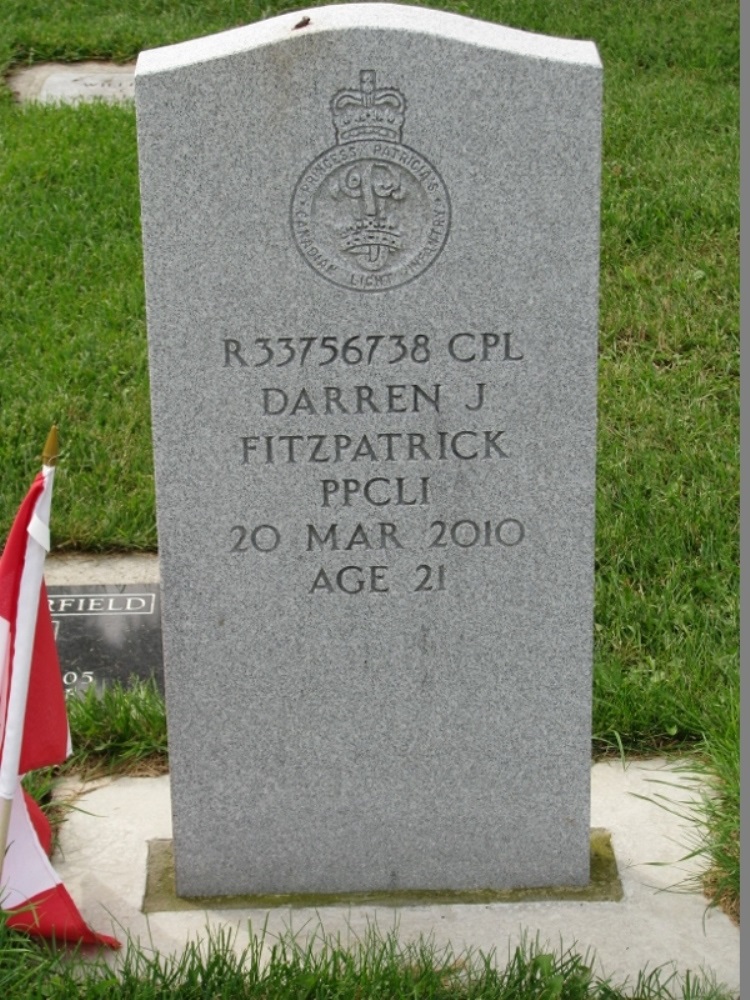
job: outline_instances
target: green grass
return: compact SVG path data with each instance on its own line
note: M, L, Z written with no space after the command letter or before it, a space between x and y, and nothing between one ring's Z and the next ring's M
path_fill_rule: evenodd
M687 66L709 74L738 73L738 4L725 0L708 5L702 0L578 0L577 4L562 0L478 0L474 2L434 2L432 6L541 33L596 39L608 67L618 63L628 68L632 75ZM132 58L143 48L162 45L237 26L292 9L309 9L320 4L261 2L257 0L129 0L114 5L104 0L60 0L53 9L39 0L4 0L0 14L0 59L5 62L36 62L52 59L74 61L89 58L110 58L122 61Z
M62 767L33 772L26 777L27 789L39 800L47 799L55 774L73 771L86 777L102 773L115 774L160 773L166 771L168 755L165 703L154 682L134 679L126 686L114 681L99 692L92 686L82 695L68 699L67 708L74 753Z
M737 700L726 706L726 716L720 724L714 723L705 726L706 733L703 753L697 757L688 759L687 764L704 784L705 792L689 819L698 821L697 838L692 855L700 857L707 866L709 874L703 881L703 886L715 904L720 905L738 924L740 920L740 835L739 818L740 808L739 705Z
M67 699L67 707L73 752L63 766L36 770L24 776L23 785L27 792L35 798L47 815L54 830L65 820L70 804L53 793L59 776L73 774L87 780L107 775L154 776L168 772L168 750L165 702L153 681L142 681L134 677L126 687L115 681L99 691L92 686L84 694Z
M70 764L75 770L86 773L106 769L109 773L120 771L129 773L162 771L166 769L167 755L166 717L164 701L153 681L144 682L134 679L125 690L118 682L107 686L99 693L92 686L82 697L68 699L68 715L74 746L74 756Z
M716 898L738 900L738 539L739 279L738 4L730 0L508 0L444 4L448 9L546 33L595 39L605 64L594 718L595 750L621 747L632 753L695 748L718 793L706 807L707 843ZM0 413L0 535L4 535L32 474L50 423L60 423L63 445L53 520L54 546L94 550L155 548L155 537L134 118L127 107L19 108L0 95L0 273ZM150 0L113 5L102 0L66 0L55 5L7 0L0 7L0 62L135 56L137 50L233 26L285 9L271 4Z
M4 359L0 396L3 429L0 464L15 474L4 476L0 491L3 537L21 494L20 480L30 478L38 464L40 427L56 422L61 426L62 451L56 488L54 546L153 548L156 542L150 431L134 116L132 109L84 106L78 109L35 106L25 110L0 106L0 134L2 138L0 222L3 283L0 289L0 352Z
M618 984L593 974L593 954L556 950L527 939L504 962L492 954L439 950L429 939L402 945L394 934L383 935L373 928L363 938L348 942L313 934L307 941L288 936L272 943L263 932L253 936L245 952L235 952L230 933L210 937L206 945L190 944L178 958L166 958L128 944L116 974L103 960L77 961L43 947L38 947L6 929L0 917L0 989L5 1000L70 1000L83 996L97 1000L193 1000L200 998L235 1000L353 1000L407 998L414 1000L637 1000L724 1000L733 994L704 977L678 977L668 969L644 970L635 982Z

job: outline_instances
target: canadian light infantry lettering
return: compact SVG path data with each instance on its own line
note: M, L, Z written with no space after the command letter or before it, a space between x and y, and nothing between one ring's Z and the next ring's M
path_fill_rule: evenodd
M329 103L338 145L326 150L304 170L296 185L291 204L290 219L295 243L304 260L319 276L355 292L381 292L398 287L422 274L440 255L450 230L450 200L443 180L426 157L401 143L407 101L402 93L393 87L378 88L374 69L360 71L359 89L338 90Z

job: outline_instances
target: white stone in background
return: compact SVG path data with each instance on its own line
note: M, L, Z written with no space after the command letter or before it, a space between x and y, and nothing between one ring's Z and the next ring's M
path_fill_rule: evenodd
M158 555L151 553L112 554L102 555L77 553L57 554L53 552L46 558L44 575L46 583L50 586L74 586L79 585L159 583L159 566Z
M122 64L89 61L71 64L45 63L14 70L8 78L9 87L18 101L35 101L41 103L77 103L102 99L110 104L134 100L134 63Z

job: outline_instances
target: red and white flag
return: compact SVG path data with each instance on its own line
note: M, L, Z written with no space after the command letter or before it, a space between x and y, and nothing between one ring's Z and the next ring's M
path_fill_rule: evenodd
M48 859L50 839L48 823L36 805L22 792L20 776L33 769L60 763L70 754L70 740L63 687L43 576L44 560L49 547L49 516L55 467L51 463L37 476L17 514L0 561L0 852L8 835L0 876L0 908L8 912L7 925L59 941L120 947L116 939L93 932L84 921Z

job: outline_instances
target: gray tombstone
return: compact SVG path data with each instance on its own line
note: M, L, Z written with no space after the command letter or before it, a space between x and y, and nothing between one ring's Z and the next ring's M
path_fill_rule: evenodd
M584 883L588 880L601 69L594 44L537 36L428 9L382 3L313 8L139 56L136 84L177 886L181 895L497 888Z

